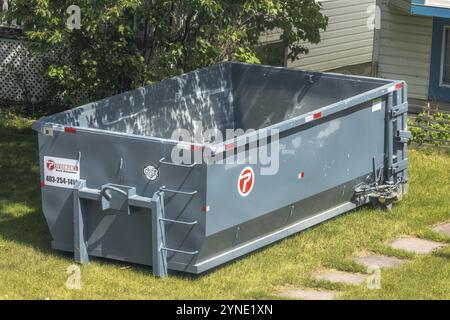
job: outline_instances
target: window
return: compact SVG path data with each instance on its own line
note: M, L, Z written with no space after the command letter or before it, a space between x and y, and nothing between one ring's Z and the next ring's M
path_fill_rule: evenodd
M433 101L446 102L450 102L450 23L450 19L438 18L436 16L433 20L433 33L430 70L429 77L430 77L429 86L428 98Z
M444 30L443 48L442 57L442 84L446 85L450 85L450 27L445 27Z

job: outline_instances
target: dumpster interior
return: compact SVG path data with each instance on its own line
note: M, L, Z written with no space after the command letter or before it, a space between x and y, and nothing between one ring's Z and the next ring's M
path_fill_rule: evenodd
M203 133L207 130L219 130L223 135L227 129L257 130L310 112L382 86L390 82L385 80L360 78L334 74L318 73L229 62L191 72L187 74L95 102L49 117L45 121L68 126L99 129L116 132L167 139L171 139L174 131L178 129L186 129L197 143L203 139Z

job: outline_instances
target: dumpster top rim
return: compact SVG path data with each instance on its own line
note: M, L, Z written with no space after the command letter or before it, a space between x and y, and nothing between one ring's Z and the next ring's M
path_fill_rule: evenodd
M310 122L311 117L315 120L329 116L335 113L352 107L366 101L375 99L404 87L406 82L402 80L394 80L377 78L355 75L347 75L329 72L320 72L308 71L297 69L291 69L284 67L249 64L240 62L224 62L200 69L201 71L215 66L226 65L239 65L262 68L287 70L295 72L305 72L308 74L316 74L336 79L351 79L368 81L381 84L376 88L326 106L305 114L300 115L296 117L282 121L270 126L258 129L253 132L245 134L239 137L215 144L187 142L182 142L165 138L127 133L102 129L73 126L67 126L53 122L52 119L55 115L59 115L70 112L77 109L85 107L103 100L88 103L62 112L47 116L33 122L32 127L34 131L42 134L44 128L51 128L55 131L66 132L85 132L115 136L123 136L135 139L158 142L189 147L195 146L214 149L220 151L221 148L225 149L232 144L236 145L236 142L240 139L250 139L253 135L257 135L262 131L278 130L280 132L299 126L304 125ZM119 94L123 94L143 88L138 88ZM169 79L174 79L180 76L176 76ZM189 74L196 71L193 71L185 74ZM316 116L320 113L320 117Z

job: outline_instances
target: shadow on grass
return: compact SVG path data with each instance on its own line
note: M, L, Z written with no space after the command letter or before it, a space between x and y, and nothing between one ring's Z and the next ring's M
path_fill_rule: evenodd
M44 219L38 212L33 212L18 218L13 218L0 222L0 236L7 241L19 242L33 248L45 253L50 253L51 251L50 247L51 237Z
M41 212L41 207L39 183L39 171L37 137L32 133L29 123L22 126L8 125L8 122L0 122L0 235L3 239L9 241L19 242L37 249L46 253L50 252L50 244L51 238L44 218Z

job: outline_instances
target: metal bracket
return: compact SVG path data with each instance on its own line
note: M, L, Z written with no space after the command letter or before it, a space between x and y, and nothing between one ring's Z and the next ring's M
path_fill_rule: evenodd
M197 194L198 191L197 190L191 191L185 191L179 190L169 189L164 186L163 185L160 189L160 191L170 193L179 194L188 196L192 196L196 194Z
M103 209L115 209L121 211L130 212L130 207L136 207L150 209L152 214L152 256L153 274L157 277L164 277L168 275L167 256L167 251L183 254L192 255L198 254L198 251L187 251L165 247L165 223L172 223L184 225L192 227L198 223L197 221L188 222L169 219L165 218L164 190L160 190L155 193L152 198L144 197L136 195L136 188L110 184L103 185L100 190L87 188L85 180L79 180L76 184L73 192L74 220L74 256L76 261L82 264L89 264L89 258L87 242L85 200L97 201L101 201ZM175 191L178 193L189 195L194 195L198 191L192 192ZM166 190L170 192L175 190Z
M53 133L53 127L51 126L44 126L42 129L42 134L46 136L51 136L55 135Z
M398 130L396 134L397 143L398 142L402 143L406 143L410 140L411 136L411 132L404 130Z
M178 164L166 161L165 160L167 159L163 158L159 160L159 163L163 165L173 166L177 167L188 168L192 168L198 165L198 164L194 162L195 163L189 164Z
M392 174L396 174L405 170L408 168L408 159L405 159L393 164L391 168Z
M102 196L101 200L102 210L104 211L110 209L121 211L125 211L129 216L131 213L129 199L136 195L136 189L133 187L122 186L108 183L102 186L100 192L101 196Z
M408 109L408 103L404 103L393 107L391 111L391 116L394 118L402 114L407 113Z
M198 254L199 251L198 250L194 251L187 251L181 250L165 247L161 247L161 250L166 251L178 253L189 255L194 255Z
M199 221L194 221L190 222L174 220L165 218L162 218L159 220L164 222L178 224L192 226L197 224L198 222Z

